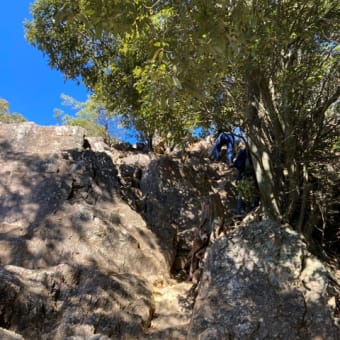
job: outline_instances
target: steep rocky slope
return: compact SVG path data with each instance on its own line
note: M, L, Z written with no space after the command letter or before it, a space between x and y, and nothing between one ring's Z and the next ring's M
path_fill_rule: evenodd
M330 280L326 268L308 253L303 240L286 226L279 226L266 222L240 224L232 219L235 198L234 173L221 163L211 163L206 157L209 143L202 141L190 146L186 152L161 155L140 152L127 145L106 146L100 139L84 137L84 129L73 127L43 127L28 123L0 125L0 339L203 339L284 338L287 329L291 329L292 339L304 339L318 336L325 339L336 339L338 330L334 325L334 298L328 288ZM225 225L223 231L208 247L200 263L203 272L198 286L187 280L188 262L193 241L196 237L204 199L216 192L225 208Z

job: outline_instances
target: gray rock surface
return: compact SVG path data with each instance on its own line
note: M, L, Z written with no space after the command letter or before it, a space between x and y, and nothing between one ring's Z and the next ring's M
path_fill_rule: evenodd
M153 309L151 293L154 281L169 277L171 259L169 253L174 254L174 249L169 249L168 253L161 249L157 238L141 215L137 213L121 198L117 167L112 161L117 158L106 149L94 152L89 144L85 148L84 130L76 127L42 127L32 124L0 124L0 260L0 326L16 332L27 338L62 338L70 336L83 336L87 338L96 334L116 338L122 336L139 336L150 322Z
M188 339L311 339L339 339L339 331L334 325L331 316L331 310L327 303L327 287L329 280L326 268L316 259L309 254L304 243L299 235L287 226L283 226L269 221L263 221L239 227L232 232L217 240L208 250L203 275L199 285L198 292L188 333Z
M330 315L332 304L327 293L328 277L324 266L309 254L301 237L288 228L263 222L237 227L230 218L235 204L234 173L221 163L212 163L206 158L210 144L203 140L188 147L187 151L164 155L139 151L126 143L110 147L99 138L86 137L84 129L77 127L42 127L31 123L15 124L0 124L0 339L102 339L303 339L336 339L338 334ZM175 269L185 275L185 267L200 217L202 200L213 192L218 192L226 209L225 213L230 230L207 247L201 281L196 289L197 299L191 282L178 282L170 272Z

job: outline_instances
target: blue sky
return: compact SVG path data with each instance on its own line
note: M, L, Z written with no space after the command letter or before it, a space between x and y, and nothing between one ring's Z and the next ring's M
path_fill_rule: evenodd
M24 19L30 19L29 5L34 2L31 0L14 0L8 1L6 0L1 2L0 21L0 35L1 39L0 48L0 98L6 99L9 103L10 112L17 112L22 114L29 121L35 122L40 125L58 125L57 120L53 117L55 108L67 109L61 105L62 101L60 97L61 93L65 93L79 101L85 101L88 93L86 89L83 85L78 85L72 81L65 82L62 73L51 69L48 65L47 58L38 50L32 46L25 40L23 23Z

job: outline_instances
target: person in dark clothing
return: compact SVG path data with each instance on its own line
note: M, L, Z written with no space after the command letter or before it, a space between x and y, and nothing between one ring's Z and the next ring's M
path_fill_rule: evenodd
M228 165L232 165L233 159L234 140L234 136L233 135L226 132L223 132L219 134L219 135L216 139L213 146L211 154L211 158L216 161L220 159L221 155L221 150L224 145L225 145L227 149L226 153L227 163Z
M238 181L245 176L247 161L247 157L249 157L248 162L251 162L250 155L248 155L248 152L246 148L244 148L240 150L233 164L233 165L238 171L238 175L237 179ZM247 169L248 172L254 172L252 165L253 164L248 164L249 169Z
M245 214L247 210L253 210L259 203L259 199L258 190L254 168L252 162L251 157L248 150L245 148L240 150L232 166L238 170L237 182L238 192L236 214L241 216Z
M216 161L220 159L221 155L221 150L223 146L226 146L227 150L226 151L226 161L229 166L233 165L234 152L234 148L235 144L239 143L241 139L242 137L243 139L243 133L240 128L239 129L238 127L234 129L232 133L224 132L219 133L219 134L214 143L210 156L212 159Z

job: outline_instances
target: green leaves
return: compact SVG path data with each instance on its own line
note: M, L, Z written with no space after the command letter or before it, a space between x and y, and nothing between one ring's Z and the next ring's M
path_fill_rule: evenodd
M20 123L25 122L27 121L23 115L19 113L13 112L15 113L11 113L9 109L9 104L7 100L0 98L0 122L5 123Z
M36 0L32 8L33 20L25 23L27 39L49 57L49 64L64 73L65 77L82 80L109 113L121 115L125 122L134 126L146 138L156 133L175 144L180 144L196 127L205 128L215 127L226 129L235 118L240 118L247 132L257 160L262 181L260 185L267 211L286 211L288 218L302 214L299 195L305 191L305 175L302 170L330 151L332 146L340 144L335 139L335 114L328 111L332 104L339 100L339 22L340 6L338 2L326 0L246 1L211 1L193 0L189 1L97 0ZM289 176L282 176L283 168L290 169Z
M37 0L32 7L33 21L25 23L27 39L47 55L51 66L63 72L67 78L81 79L90 90L94 91L110 111L120 112L129 120L141 126L148 126L147 135L154 129L162 130L183 129L180 133L172 131L173 135L185 135L199 124L209 125L228 125L222 121L229 120L232 112L245 112L247 91L246 85L249 75L257 73L266 81L272 83L274 111L279 113L280 124L287 125L283 120L287 112L302 112L313 106L307 103L297 85L307 94L307 98L313 99L312 93L323 81L329 83L331 70L335 70L338 47L330 48L332 41L336 41L339 25L336 19L339 8L331 1L306 1L302 2L290 0L283 2L251 1L211 2L198 0L186 1L98 0ZM227 76L233 79L232 84L226 85L223 81ZM184 123L182 117L183 113L187 118ZM183 122L182 126L171 122Z
M55 117L60 120L63 125L80 126L85 128L87 136L98 136L103 137L105 141L109 144L111 138L114 121L115 113L109 111L105 109L105 105L98 99L96 95L90 95L85 102L80 102L67 95L63 94L61 95L62 101L62 105L70 107L74 113L70 115L59 109L55 109Z

